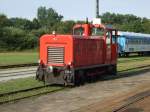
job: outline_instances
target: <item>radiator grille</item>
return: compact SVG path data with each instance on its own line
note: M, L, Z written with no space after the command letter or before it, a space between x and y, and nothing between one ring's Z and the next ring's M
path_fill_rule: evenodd
M52 64L50 63L57 64L64 64L64 47L48 47L48 52L47 50L48 54L48 64Z

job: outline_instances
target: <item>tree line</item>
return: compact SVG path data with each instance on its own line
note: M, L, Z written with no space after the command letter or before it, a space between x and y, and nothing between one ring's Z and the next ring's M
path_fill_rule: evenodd
M54 9L50 8L46 9L46 7L39 7L37 13L37 17L32 20L30 20L22 18L9 18L5 15L4 14L0 14L0 51L18 51L28 49L33 49L38 47L38 41L40 36L44 34L49 34L54 30L62 34L71 33L71 30L75 22L71 20L69 21L63 21L62 22L63 16L57 13Z
M63 16L57 13L54 9L50 8L43 7L39 7L37 11L37 17L32 20L30 20L22 18L9 18L5 15L4 14L0 14L0 51L18 51L28 49L33 49L38 47L38 41L40 36L44 34L49 34L53 31L55 30L58 34L71 34L73 25L77 23L82 23L85 21L72 21L74 20L63 21ZM116 28L123 31L137 32L146 33L150 33L150 19L145 18L141 18L133 15L128 15L116 14L107 12L101 15L102 21L105 24L110 24L114 26Z
M116 28L119 30L124 31L134 32L139 33L146 33L150 34L150 19L146 18L144 18L138 17L134 15L128 14L125 15L112 13L112 14L108 12L106 13L105 13L101 16L100 16L102 19L103 23L107 24L111 24Z

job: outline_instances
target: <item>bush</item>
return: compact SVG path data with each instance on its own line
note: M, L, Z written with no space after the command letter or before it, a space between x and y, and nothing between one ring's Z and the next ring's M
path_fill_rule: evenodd
M3 29L3 33L0 39L1 44L0 45L1 51L2 49L11 50L18 50L31 49L37 46L37 38L31 33L29 33L21 29L13 27L6 27L4 28Z

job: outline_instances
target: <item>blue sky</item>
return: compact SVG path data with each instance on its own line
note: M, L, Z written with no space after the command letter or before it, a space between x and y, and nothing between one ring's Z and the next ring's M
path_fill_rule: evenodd
M35 18L37 13L37 8L40 6L46 6L47 8L51 7L55 9L59 14L63 15L65 20L71 20L69 19L76 20L83 20L87 17L91 19L95 17L95 0L0 0L0 13L4 13L5 14L9 17L19 17L31 19ZM133 14L137 16L150 18L150 0L100 0L100 13L111 12L123 14Z

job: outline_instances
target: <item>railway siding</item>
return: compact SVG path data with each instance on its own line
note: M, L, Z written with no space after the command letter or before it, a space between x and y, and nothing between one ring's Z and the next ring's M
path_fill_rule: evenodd
M35 75L37 67L24 67L26 68L21 68L9 69L5 69L0 71L0 83L2 81L6 81L19 78L23 78L32 76L36 76Z

